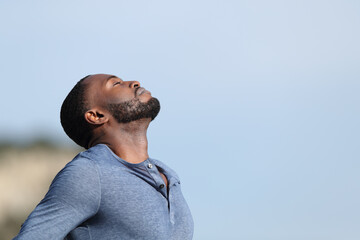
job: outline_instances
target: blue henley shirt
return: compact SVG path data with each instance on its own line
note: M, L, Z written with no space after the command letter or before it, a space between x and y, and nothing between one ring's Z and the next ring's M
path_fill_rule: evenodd
M149 158L140 164L132 164L118 157L105 144L99 144L79 154L60 171L54 179L47 194L25 221L19 233L14 239L19 240L23 239L28 240L52 240L61 239L88 240L129 239L164 240L185 240L192 239L193 233L193 220L189 209L180 189L180 182L177 174L163 163L157 160ZM165 175L168 181L168 190L159 172Z

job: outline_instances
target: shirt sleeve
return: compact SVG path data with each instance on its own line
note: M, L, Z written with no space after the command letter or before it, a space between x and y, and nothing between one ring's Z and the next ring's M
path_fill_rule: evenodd
M36 207L23 224L19 233L13 240L20 240L24 239L29 240L49 240L64 239L67 234L72 230L92 216L95 215L99 208L101 195L100 183L100 179L97 167L93 161L78 155L59 172L51 184L49 190L42 201Z

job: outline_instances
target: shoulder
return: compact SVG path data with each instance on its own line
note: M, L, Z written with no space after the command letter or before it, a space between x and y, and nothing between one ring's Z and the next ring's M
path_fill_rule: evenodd
M109 152L106 145L100 144L91 148L79 153L65 166L63 170L66 169L70 169L85 170L89 168L96 168L99 163L100 160L106 159L106 156L109 155Z
M65 166L55 177L49 189L56 187L59 185L63 187L69 185L74 187L77 186L82 187L80 186L89 185L85 183L95 182L94 181L98 182L100 177L98 167L96 161L85 151L78 154L67 164Z
M84 151L79 153L77 156L86 158L91 159L95 159L105 155L109 155L109 148L104 144L98 144Z
M72 159L59 173L60 174L66 172L75 172L79 174L79 173L84 172L88 172L92 170L96 170L97 167L95 161L91 158L85 154L84 153L86 152L81 152Z
M74 158L75 161L78 158L84 158L89 160L96 164L101 164L107 161L115 159L114 158L114 153L110 150L108 146L104 144L98 144L78 154L79 155Z

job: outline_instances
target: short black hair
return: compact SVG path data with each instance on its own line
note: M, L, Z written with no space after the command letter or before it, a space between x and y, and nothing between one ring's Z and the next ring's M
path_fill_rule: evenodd
M62 104L60 114L60 118L61 124L66 134L76 143L82 147L88 148L88 143L91 137L91 128L89 124L85 119L85 114L88 109L88 105L85 94L87 89L87 85L83 81L91 75L88 75L77 82L77 83L69 93Z

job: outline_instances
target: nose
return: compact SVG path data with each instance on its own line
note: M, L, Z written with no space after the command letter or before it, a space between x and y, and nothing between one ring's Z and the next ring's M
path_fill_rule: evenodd
M129 84L130 88L135 88L140 87L140 83L137 81L130 81L130 86Z

